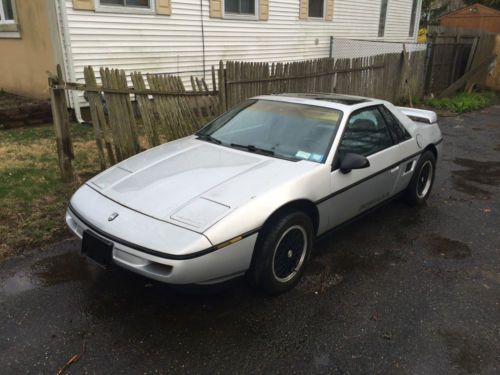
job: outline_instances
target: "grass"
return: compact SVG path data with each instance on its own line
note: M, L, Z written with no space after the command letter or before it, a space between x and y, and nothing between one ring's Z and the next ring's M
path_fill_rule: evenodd
M437 109L450 111L456 113L463 113L478 110L486 107L492 104L496 96L494 92L483 92L479 93L461 93L451 98L431 98L424 100L424 104L433 108Z
M0 260L10 255L18 253L27 248L36 247L63 238L68 235L64 219L66 206L71 195L84 181L99 172L92 129L82 125L72 125L75 156L74 165L78 176L77 181L70 183L61 183L58 166L55 143L51 124L34 128L24 128L0 131L0 231L2 238L0 245Z

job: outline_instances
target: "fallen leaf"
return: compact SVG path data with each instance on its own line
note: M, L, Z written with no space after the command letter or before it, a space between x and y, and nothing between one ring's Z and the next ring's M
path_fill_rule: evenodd
M57 371L56 375L61 375L74 363L75 363L80 360L80 359L83 355L85 352L85 346L86 340L85 338L82 345L82 349L81 353L76 354L69 359L64 366Z

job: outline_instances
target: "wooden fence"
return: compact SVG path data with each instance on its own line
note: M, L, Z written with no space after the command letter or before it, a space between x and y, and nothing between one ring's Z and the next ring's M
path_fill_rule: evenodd
M290 92L311 93L315 92L338 93L373 97L398 102L411 100L412 96L419 97L423 96L425 68L425 51L409 52L378 55L369 57L349 59L339 59L329 58L287 63L256 63L228 61L224 67L221 61L219 76L220 101L223 105L223 109L227 109L252 96Z
M425 69L425 51L386 54L364 58L346 59L329 58L289 63L276 63L220 62L218 71L212 68L212 90L210 91L204 79L191 77L191 90L187 90L179 77L170 75L133 73L128 78L123 70L100 68L98 80L93 68L89 66L84 69L85 84L68 83L63 81L60 67L57 75L49 79L55 130L61 172L64 180L74 179L72 163L73 154L65 90L83 91L89 104L100 167L104 169L147 148L191 134L212 118L244 100L257 95L291 92L311 93L320 92L350 94L387 99L393 102L410 101L412 97L422 97Z
M196 131L209 119L220 113L217 91L210 91L204 79L191 77L191 90L187 91L180 77L160 74L145 74L136 71L130 75L131 87L123 70L100 68L100 84L98 84L94 70L89 66L84 69L85 84L66 83L63 79L60 67L58 67L58 75L49 78L52 108L61 173L64 180L74 179L72 164L73 155L65 90L73 90L84 91L89 104L90 111L100 165L104 169L147 148L156 146L162 143L188 135ZM212 74L215 86L215 70Z
M479 30L452 28L433 26L429 29L428 36L429 41L428 48L428 57L425 93L443 96L454 94L449 88L463 87L466 83L469 89L475 84L485 84L488 77L488 61L494 59L495 41L498 35ZM454 83L465 77L463 85L455 85ZM497 67L496 74L500 71L500 67Z

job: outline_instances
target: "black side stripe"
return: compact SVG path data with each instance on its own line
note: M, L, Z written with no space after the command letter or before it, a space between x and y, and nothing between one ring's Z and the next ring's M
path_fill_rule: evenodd
M101 236L110 240L121 244L132 249L162 258L174 260L183 260L194 259L213 252L223 248L230 244L231 239L222 243L200 251L183 255L178 255L165 253L154 250L135 244L112 235L100 229L81 217L70 204L67 209L80 221L92 230ZM426 150L422 150L398 162L359 181L323 198L314 203L317 205L337 195L390 169L423 153ZM241 237L241 240L259 232L262 228L259 227L235 237L236 238ZM434 143L435 146L439 144L443 141L442 137L440 140Z
M364 178L363 179L343 188L316 201L315 204L318 205L354 187L387 171L394 168L404 162L414 158L422 153L426 150L424 149L389 166L375 173ZM435 146L439 144L444 140L441 138L440 140L434 143Z
M125 246L144 253L156 256L161 258L175 260L185 260L197 258L223 248L227 241L222 243L200 251L188 254L180 255L170 254L151 249L135 244L112 235L100 229L81 217L71 205L69 205L68 210L80 221L99 235L114 242L121 244ZM262 228L256 228L256 229L249 231L238 236L235 238L241 237L243 239L256 233Z

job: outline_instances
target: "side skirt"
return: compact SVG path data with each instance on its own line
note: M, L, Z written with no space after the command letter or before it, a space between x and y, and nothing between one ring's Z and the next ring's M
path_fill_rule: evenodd
M329 236L335 232L347 226L380 209L380 208L397 199L404 193L404 189L403 191L396 194L379 203L374 206L369 208L350 219L328 230L315 238L315 242L318 242Z

